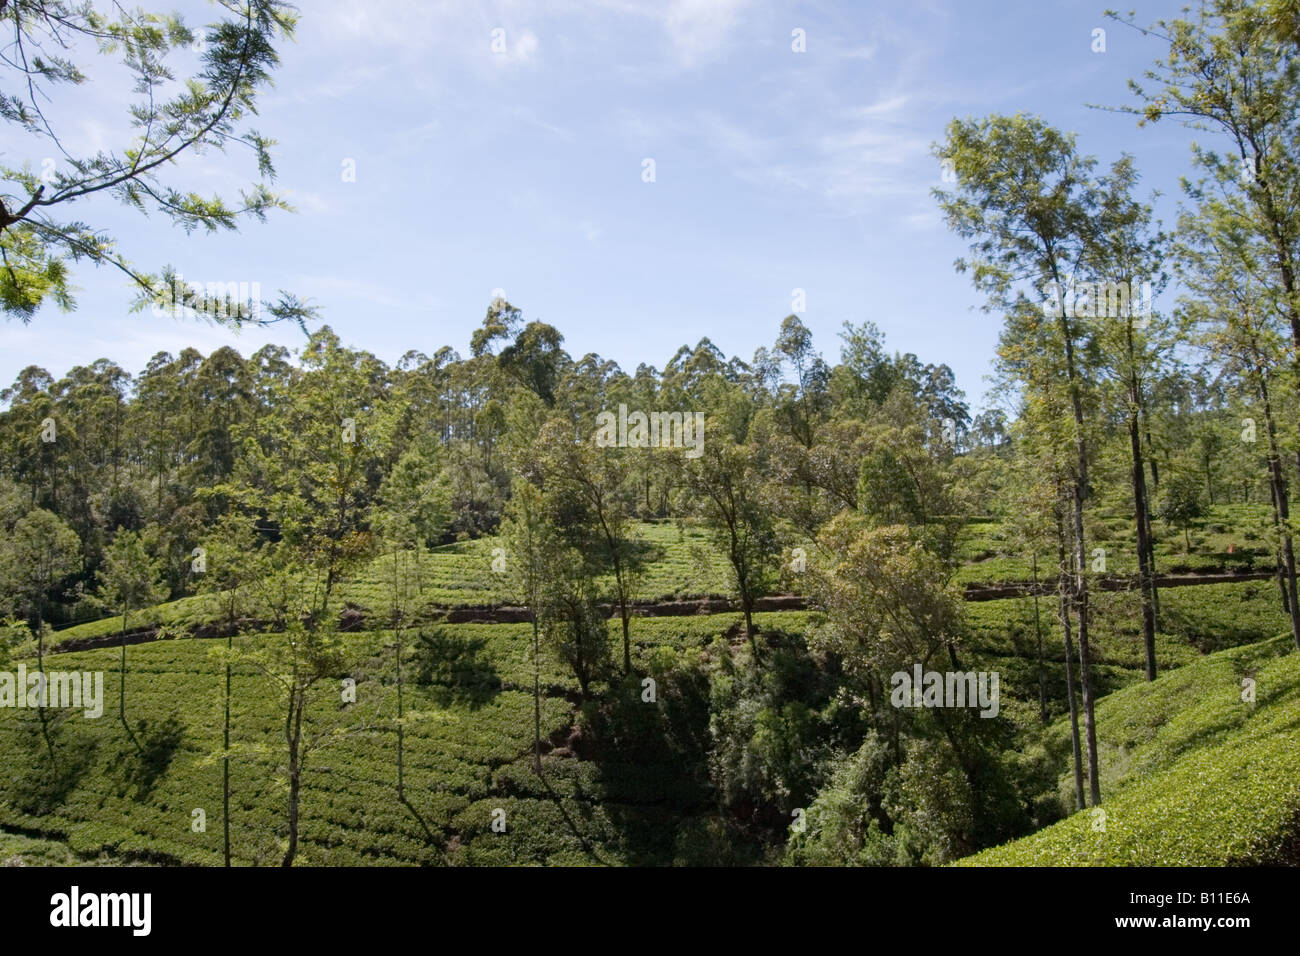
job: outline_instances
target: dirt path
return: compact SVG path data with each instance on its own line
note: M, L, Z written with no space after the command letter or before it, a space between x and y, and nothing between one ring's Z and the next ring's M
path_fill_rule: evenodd
M429 607L421 616L421 624L449 623L527 623L530 619L527 607L508 605ZM639 617L666 617L740 613L730 600L719 596L634 602L631 613ZM1053 579L1035 584L1031 582L972 583L965 586L965 601L979 602L1054 593L1057 585ZM158 628L152 626L121 633L70 639L47 648L47 653L65 653L100 648L147 643L157 640ZM1157 587L1165 588L1272 579L1276 571L1252 571L1232 573L1157 575ZM761 612L809 610L809 602L803 595L785 594L757 599L755 610ZM1103 591L1137 590L1137 579L1132 577L1102 577L1095 580L1094 586ZM348 608L340 617L340 631L365 630L366 616L360 609ZM191 639L224 638L227 628L208 623L187 636ZM608 617L614 617L618 609L612 605L602 605ZM252 621L244 630L256 629L257 623Z

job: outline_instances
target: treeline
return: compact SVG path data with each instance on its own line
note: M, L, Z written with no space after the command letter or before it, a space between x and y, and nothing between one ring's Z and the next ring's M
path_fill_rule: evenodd
M0 513L10 538L16 521L37 508L50 512L77 534L78 566L45 609L56 623L95 614L92 606L77 610L75 601L91 592L107 548L119 530L139 532L164 565L168 593L173 599L193 590L192 553L220 517L246 504L265 536L278 538L283 520L276 505L297 494L308 508L324 508L334 453L345 453L356 473L346 523L349 530L369 532L371 513L387 482L396 482L414 470L435 480L447 511L445 524L429 530L428 545L497 532L511 487L507 413L522 391L548 412L562 410L576 428L594 435L602 410L715 412L719 403L733 402L742 426L762 408L780 438L811 448L815 429L849 399L879 401L896 389L915 405L919 423L931 417L951 421L964 435L969 414L947 366L924 366L913 355L885 355L880 337L870 325L844 333L856 365L833 369L811 352L810 336L795 316L787 320L781 343L747 363L725 357L706 339L673 355L662 372L644 364L631 376L594 353L575 360L564 351L559 331L542 323L524 323L518 310L500 301L490 308L467 359L444 347L431 356L410 351L392 368L370 353L345 347L327 326L313 333L296 357L280 346L266 346L245 359L233 348L156 355L137 377L106 359L57 377L31 366L0 394ZM661 518L671 515L680 479L646 450L629 467L636 492L626 503L629 518ZM784 361L806 363L798 386L782 382Z

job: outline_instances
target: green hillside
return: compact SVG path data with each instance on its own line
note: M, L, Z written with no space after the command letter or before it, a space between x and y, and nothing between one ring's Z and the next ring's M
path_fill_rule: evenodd
M404 805L396 792L396 679L394 634L383 629L387 586L378 561L342 585L342 604L362 611L361 630L343 636L358 703L344 706L339 689L327 686L310 704L310 720L334 731L304 767L302 863L413 865L776 862L782 841L780 818L815 789L820 764L857 733L855 711L840 700L834 662L810 653L808 638L822 619L811 612L760 614L757 622L773 658L759 687L749 686L739 613L633 618L634 673L656 679L662 707L646 708L639 680L600 679L581 703L573 671L549 652L541 655L543 778L532 772L532 634L528 624L437 623L446 607L482 607L514 600L491 569L493 537L434 548L425 554L415 627L405 635ZM1298 804L1285 734L1296 729L1297 660L1275 635L1287 624L1268 581L1240 582L1165 589L1157 651L1164 677L1146 686L1136 592L1095 595L1093 646L1108 831L1095 835L1088 816L1079 814L972 862L1161 862L1194 848L1197 860L1269 859ZM118 861L215 865L221 864L222 641L188 639L194 628L216 619L212 599L197 594L133 615L131 625L164 624L163 639L129 647L126 709L139 746L118 721L119 618L89 622L60 631L55 642L102 636L109 646L48 657L46 667L105 674L104 716L55 715L49 728L59 764L55 773L36 712L17 709L0 722L0 762L11 770L0 783L0 859L33 864ZM1041 684L1052 724L1042 745L1052 780L1065 771L1065 671L1055 595L1021 597L966 604L965 667L1000 672L1003 720L1017 737L1035 740ZM283 716L264 674L240 662L232 683L232 842L236 864L272 865L284 850ZM650 556L638 591L644 600L726 593L722 561L701 529L675 522L642 522L636 529ZM997 573L999 525L975 521L965 531L959 581L1015 580ZM1192 806L1209 821L1194 842L1168 827ZM1255 707L1232 705L1239 676L1254 672L1260 692ZM1069 790L1052 791L1026 794L1047 807L1069 807ZM251 632L234 639L244 653L284 635ZM728 773L746 780L740 797L727 795ZM763 793L769 806L745 809L749 791ZM727 734L740 733L741 753L728 756ZM504 811L505 832L491 829L497 810ZM610 647L618 646L617 620L609 623ZM30 642L16 658L34 665Z
M312 755L305 774L301 862L330 865L674 862L674 834L698 813L719 820L699 785L668 753L641 742L640 753L596 761L548 754L545 781L531 773L532 675L528 625L461 624L443 627L430 681L406 685L406 787L410 808L396 801L395 700L389 631L349 635L361 705L343 721L347 733ZM147 722L140 740L153 759L137 754L117 719L117 648L57 655L46 667L106 672L104 715L96 720L69 715L54 730L61 776L48 774L39 722L30 710L0 723L0 762L11 770L0 783L0 828L54 837L82 858L109 857L207 865L221 863L221 766L214 756L221 739L221 667L211 654L220 641L171 640L131 647L127 692L128 718ZM238 864L273 864L283 851L277 838L285 795L275 770L283 750L282 729L262 678L245 667L235 670L232 838ZM737 615L637 620L638 666L663 676L676 656L699 654L736 624ZM572 674L543 657L543 736L564 743L574 723ZM771 614L759 618L764 628L799 630L810 615ZM320 698L313 715L326 722L341 706ZM493 809L505 809L506 832L490 830ZM196 808L207 814L204 833L192 826ZM237 639L242 644L272 639L256 635Z
M1138 683L1101 699L1096 710L1103 762L1104 817L1093 811L1082 812L1028 837L962 860L963 864L1001 866L1296 864L1300 857L1300 656L1290 651L1288 636L1221 651L1162 676L1152 684ZM1254 680L1254 702L1243 701L1243 680ZM1067 729L1062 721L1052 731L1064 742Z

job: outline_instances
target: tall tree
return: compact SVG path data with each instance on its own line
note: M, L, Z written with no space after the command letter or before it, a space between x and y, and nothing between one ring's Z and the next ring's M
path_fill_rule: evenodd
M223 770L223 846L225 867L231 866L232 854L230 830L230 799L232 668L235 660L234 637L255 610L255 584L268 570L259 548L260 542L252 519L245 515L232 513L222 517L203 541L202 554L205 567L200 582L200 591L208 595L226 634L224 653L220 655L224 669L222 766Z
M745 630L756 660L760 658L753 616L757 600L770 591L775 579L780 552L771 511L764 500L761 457L758 447L737 443L717 421L709 420L700 458L681 460L685 483L691 495L691 501L727 559L733 590L741 605Z
M61 582L80 566L80 543L74 531L55 515L44 509L35 509L19 519L14 525L4 547L0 547L0 594L4 594L26 614L29 625L36 636L38 669L43 673L43 652L46 629L44 621L46 608L52 593ZM57 761L45 714L45 696L43 692L38 699L41 724L52 766L57 766Z
M1137 27L1132 17L1110 16L1158 40L1167 50L1144 75L1143 82L1131 81L1129 86L1142 105L1123 109L1140 117L1139 125L1173 117L1193 130L1218 133L1219 139L1192 143L1193 160L1207 179L1243 201L1220 206L1212 215L1231 218L1231 227L1269 251L1259 260L1270 305L1284 317L1291 345L1290 364L1296 374L1292 387L1300 397L1300 164L1300 45L1286 31L1296 23L1294 5L1288 0L1259 3L1252 0L1204 0L1193 14L1155 22L1150 28ZM1300 448L1295 449L1294 465L1300 477Z
M1098 230L1090 235L1084 265L1097 280L1090 284L1086 305L1097 327L1096 337L1104 366L1117 393L1116 402L1127 425L1142 608L1146 679L1151 682L1157 675L1156 642L1158 598L1155 571L1155 555L1143 441L1148 393L1176 339L1166 318L1155 315L1154 298L1166 285L1162 266L1166 238L1151 227L1151 207L1132 198L1138 175L1129 157L1122 157L1099 182Z
M566 526L574 531L580 523L588 526L598 548L595 555L613 576L614 596L619 613L622 632L624 673L631 672L630 635L631 602L643 564L642 549L632 527L632 488L629 481L628 462L624 449L595 447L594 429L587 434L581 424L576 439L569 421L555 419L543 429L536 446L540 451L539 466L543 479L552 492L567 492L572 499L566 511Z
M1277 328L1275 301L1259 278L1268 253L1257 238L1235 228L1241 198L1221 191L1216 197L1203 193L1198 210L1181 218L1179 247L1180 274L1190 290L1185 306L1190 317L1199 326L1203 342L1224 362L1227 373L1239 379L1244 393L1256 403L1263 420L1271 501L1278 544L1277 559L1283 602L1289 614L1295 643L1300 649L1300 605L1297 601L1297 566L1290 513L1289 486L1284 469L1275 388L1286 364L1285 330Z
M1071 526L1074 553L1073 600L1077 622L1091 802L1094 807L1101 801L1092 682L1088 569L1085 518L1089 489L1089 429L1083 347L1086 335L1063 302L1074 275L1084 269L1089 239L1097 231L1099 198L1094 180L1095 161L1078 155L1072 138L1036 118L1020 115L951 121L946 142L935 149L940 159L951 162L958 180L955 193L936 192L951 228L972 242L973 261L958 263L961 270L971 270L975 285L988 294L990 307L1011 311L1034 301L1025 295L1027 282L1043 306L1044 320L1052 322L1064 372L1072 424L1073 460Z
M104 564L97 573L99 584L99 598L103 605L121 615L119 709L119 721L134 744L139 745L126 717L127 641L131 613L153 607L167 597L167 589L162 579L161 562L148 553L141 535L135 531L120 530L106 551Z

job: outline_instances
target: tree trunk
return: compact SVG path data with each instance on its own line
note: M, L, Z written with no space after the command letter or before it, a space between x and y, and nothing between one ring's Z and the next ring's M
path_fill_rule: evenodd
M626 599L620 596L620 612L622 628L624 660L623 664L624 674L631 674L630 644L629 610L627 604Z
M1058 505L1057 518L1059 573L1059 618L1064 632L1066 685L1071 731L1071 737L1076 806L1076 810L1081 810L1086 806L1083 785L1082 759L1078 711L1075 695L1072 662L1074 651L1071 633L1070 610L1070 588L1063 522Z
M753 612L753 598L746 593L742 597L743 612L745 624L745 628L751 647L752 652L756 662L759 658L759 651L756 639L756 630L752 622Z
M55 750L49 729L45 706L48 684L45 680L45 673L43 663L43 615L44 593L37 599L36 622L38 665L38 671L43 682L38 700L38 717L41 724L42 734L46 744L53 772L57 774L58 765ZM25 694L25 688L17 688L15 692Z
M119 719L128 737L139 751L140 746L125 716L125 681L127 670L127 615L124 610L120 647L121 651L119 673L120 677L119 696Z
M1290 614L1290 604L1286 568L1282 550L1279 546L1275 551L1275 559L1280 598L1284 612ZM1278 503L1277 489L1271 467L1269 473L1269 486L1274 526L1279 532L1282 527Z
M231 867L230 813L230 760L229 756L230 744L231 661L229 656L233 649L233 633L227 633L227 660L225 666L225 686L223 734L223 826L224 866Z
M535 609L530 611L533 636L534 696L534 769L540 776L542 769L540 742L540 681L539 632Z
M286 868L292 866L296 855L298 840L301 769L300 758L301 722L305 699L300 696L302 692L295 686L290 695L292 712L290 722L291 729L288 735L289 755L289 781L290 787L288 813L288 846L281 865Z
M1137 415L1135 410L1129 415L1129 427L1132 462L1131 473L1135 510L1145 652L1146 679L1153 682L1156 677L1155 636L1156 625L1154 601L1152 595L1154 588L1154 576L1150 561L1150 548L1147 530L1148 507L1145 484L1145 475ZM1136 398L1130 391L1130 402Z
M404 723L403 675L402 660L404 647L402 630L399 626L397 633L396 654L397 710L398 714L397 739L397 770L398 774L397 785L399 801L404 801Z
M1265 417L1266 431L1269 442L1269 467L1282 544L1282 557L1286 572L1286 602L1295 645L1300 650L1300 601L1297 597L1297 569L1292 537L1289 524L1289 507L1287 483L1283 471L1281 455L1277 440L1267 385L1260 368L1259 386Z
M1048 711L1046 691L1046 680L1043 647L1043 640L1039 602L1036 551L1031 556L1031 566L1034 589L1034 612L1037 652L1039 700L1040 704L1040 721L1045 725L1048 721Z
M1088 478L1088 458L1082 397L1075 365L1073 336L1063 309L1059 311L1059 325L1064 342L1067 378L1075 430L1074 440L1076 464L1072 498L1074 550L1075 557L1074 600L1077 613L1080 668L1080 681L1088 755L1091 805L1096 807L1101 802L1099 781L1093 694L1091 683L1091 653L1089 637L1089 595L1086 574L1087 560L1084 523Z

